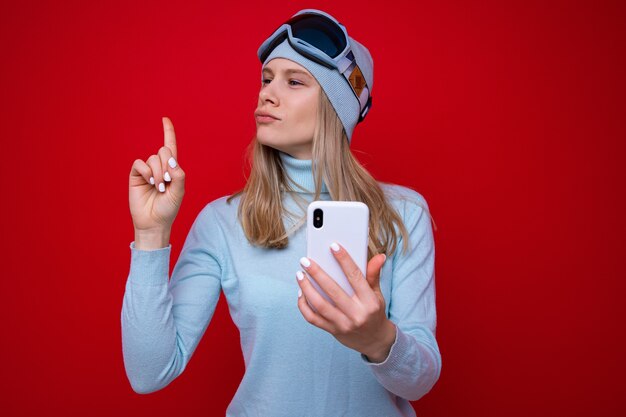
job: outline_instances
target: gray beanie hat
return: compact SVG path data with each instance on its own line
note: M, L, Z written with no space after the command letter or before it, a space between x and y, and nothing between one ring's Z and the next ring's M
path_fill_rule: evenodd
M287 38L281 43L275 47L263 63L263 68L271 60L275 58L285 58L297 63L306 68L316 79L324 91L343 125L349 143L351 143L353 131L359 120L360 112L360 104L348 81L338 70L328 68L305 57L292 48ZM373 60L368 50L360 43L349 37L349 41L357 64L363 75L371 93L373 86Z

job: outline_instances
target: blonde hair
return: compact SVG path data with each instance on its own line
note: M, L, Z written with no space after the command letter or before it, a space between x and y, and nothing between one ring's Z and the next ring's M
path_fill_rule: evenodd
M359 201L365 203L370 209L369 230L368 259L379 253L385 253L389 258L395 252L399 239L393 227L396 223L403 238L403 249L406 254L408 247L408 232L400 216L387 199L381 186L353 156L342 124L324 91L320 88L317 123L314 134L312 150L312 170L315 182L315 193L314 200L319 200L323 180L330 194L331 199L335 201ZM288 236L305 222L306 210L300 202L306 202L296 192L292 193L298 204L303 210L304 216L287 232L283 223L283 215L286 210L282 204L282 191L296 191L292 185L304 189L286 175L278 150L262 144L254 137L246 151L246 159L250 162L251 171L244 188L227 198L228 203L237 196L243 194L238 209L238 215L245 234L251 244L269 248L285 248L288 243Z

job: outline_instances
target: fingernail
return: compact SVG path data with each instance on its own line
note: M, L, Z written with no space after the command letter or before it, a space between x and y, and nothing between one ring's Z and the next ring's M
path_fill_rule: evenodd
M302 291L299 287L298 292L298 297L299 299L302 295Z
M385 262L387 258L385 253L384 255L383 253L384 258L383 263Z
M338 252L340 249L339 245L337 243L333 242L330 246L331 248L334 252Z
M170 182L171 180L170 174L167 172L165 172L164 177L165 181Z
M164 183L160 183L158 187L158 188L160 192L164 192L165 190L165 188Z
M175 168L177 165L177 163L175 159L173 158L175 157L170 157L170 160L169 158L168 163L171 168Z
M304 275L302 271L298 271L296 272L297 278L300 282L301 281L304 279Z
M155 181L154 182L154 177L150 177L149 182L150 180L150 184L154 185Z
M305 268L310 266L311 265L309 259L305 257L302 257L300 260L301 265L305 267Z

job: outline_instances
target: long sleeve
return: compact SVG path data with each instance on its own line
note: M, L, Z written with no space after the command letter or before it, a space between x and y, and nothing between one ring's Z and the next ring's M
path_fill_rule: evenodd
M222 235L210 206L206 206L197 217L189 232L171 278L168 282L171 247L154 250L137 250L131 242L131 263L126 285L121 314L122 344L125 369L134 392L145 394L162 389L183 372L207 327L214 313L221 290L221 268L223 264L219 250Z
M401 253L402 247L402 239L394 257L391 293L389 303L389 319L396 325L396 338L386 359L379 363L370 362L365 355L361 355L362 360L368 364L377 379L386 389L399 396L411 401L417 400L429 392L439 378L441 370L441 357L435 336L436 326L434 253L434 240L426 201L418 194L421 205L407 202L405 208L408 213L405 224L410 237L409 251L405 254Z

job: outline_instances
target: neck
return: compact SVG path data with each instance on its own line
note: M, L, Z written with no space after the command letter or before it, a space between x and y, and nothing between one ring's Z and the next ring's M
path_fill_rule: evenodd
M286 173L291 179L294 182L307 191L304 191L294 185L291 185L295 192L304 193L308 193L315 194L315 183L312 170L312 159L298 159L282 151L278 151L281 160ZM321 193L329 193L325 183L322 181Z

